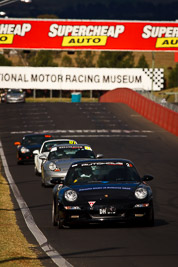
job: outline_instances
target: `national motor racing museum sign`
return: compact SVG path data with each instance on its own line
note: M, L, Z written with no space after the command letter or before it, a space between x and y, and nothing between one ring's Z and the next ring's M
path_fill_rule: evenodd
M162 22L140 21L103 21L81 20L63 20L17 19L0 19L0 48L13 49L11 48L20 49L37 49L60 50L104 50L137 51L178 51L178 22Z
M157 91L163 89L163 85L164 79L163 80L164 73L163 69L154 69L154 73L152 69L128 68L79 68L57 67L0 67L0 88L7 88L38 89L65 90L111 90L120 87L126 87L130 88L134 90L149 90L152 88Z

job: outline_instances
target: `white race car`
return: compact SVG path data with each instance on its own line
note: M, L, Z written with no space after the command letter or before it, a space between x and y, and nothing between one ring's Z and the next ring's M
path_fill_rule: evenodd
M35 165L34 170L36 175L41 175L41 171L42 159L40 159L40 156L43 155L48 156L49 153L52 147L56 145L63 144L77 144L77 141L69 139L51 139L53 140L48 140L42 143L40 150L35 150L33 151L34 157L34 163Z

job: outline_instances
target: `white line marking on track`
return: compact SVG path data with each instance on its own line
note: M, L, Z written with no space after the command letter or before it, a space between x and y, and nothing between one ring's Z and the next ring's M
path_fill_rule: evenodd
M43 250L51 259L57 266L62 267L71 267L73 266L62 257L48 242L47 238L45 236L41 231L36 224L30 211L26 203L22 197L19 190L14 181L10 172L2 146L1 139L0 141L0 154L7 179L9 183L13 193L16 199L21 211L27 226L37 241L40 246Z
M61 134L68 133L84 133L82 134L89 133L109 133L107 134L114 133L130 133L128 134L135 133L153 133L153 131L149 130L138 130L130 129L132 130L122 129L77 129L63 130L59 129L49 130L50 129L46 130L38 131L35 133L57 133ZM11 134L24 134L33 133L33 131L12 131Z

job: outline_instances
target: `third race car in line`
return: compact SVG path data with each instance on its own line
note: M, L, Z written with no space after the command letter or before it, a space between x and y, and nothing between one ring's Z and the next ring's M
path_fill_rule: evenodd
M35 168L34 166L35 174L37 175L41 175L41 171L42 159L39 158L44 155L45 155L46 158L48 156L50 151L52 147L61 144L77 144L77 141L69 139L54 139L52 140L48 140L44 142L41 146L41 148L33 151L34 156L34 160Z

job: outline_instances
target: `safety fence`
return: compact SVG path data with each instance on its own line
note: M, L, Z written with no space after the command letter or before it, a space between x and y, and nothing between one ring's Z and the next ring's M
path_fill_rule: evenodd
M148 91L138 91L139 93L147 98L148 98L153 101L164 106L164 107L168 107L167 108L172 110L176 112L178 112L178 105L175 104L178 103L178 100L177 102L173 104L174 103L170 103L165 100L165 98L163 98L156 96L152 93ZM166 95L167 94L167 95L169 94L173 94L175 95L175 99L178 94L178 92L173 92L175 93L170 92L170 93L162 93Z
M134 110L143 116L147 119L158 125L168 131L177 136L178 136L178 113L169 109L166 107L153 101L130 89L126 88L120 88L109 91L100 97L99 102L111 102L116 103L118 102L126 104L132 108Z

